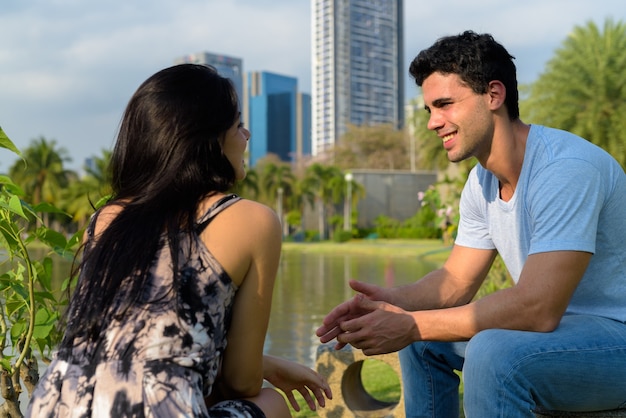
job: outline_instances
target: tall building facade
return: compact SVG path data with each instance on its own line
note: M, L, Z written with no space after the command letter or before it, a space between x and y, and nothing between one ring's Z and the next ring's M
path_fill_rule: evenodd
M366 125L391 124L399 128L404 125L404 85L403 28L403 0L312 0L312 133L312 154L317 155L332 147L339 138L346 132L348 125Z
M233 83L237 92L242 108L245 108L244 104L243 87L243 60L239 58L224 55L205 52L198 53L190 54L178 58L173 61L176 64L190 63L208 65L215 67L219 74L230 79Z
M249 163L251 167L255 166L258 160L271 153L277 155L281 160L294 163L300 161L304 155L310 155L311 132L310 127L310 96L298 92L297 78L262 71L247 73L246 93L249 119L248 126L251 133L251 139L249 145Z

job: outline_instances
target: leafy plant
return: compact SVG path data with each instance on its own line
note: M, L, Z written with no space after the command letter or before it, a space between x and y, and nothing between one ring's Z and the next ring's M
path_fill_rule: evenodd
M61 336L56 327L67 301L67 292L63 292L71 282L69 276L63 283L60 289L53 289L52 274L54 264L58 257L73 259L81 240L81 231L68 239L64 235L49 228L43 224L40 213L63 213L48 203L31 205L23 200L24 191L7 176L0 176L0 270L4 272L0 276L0 345L2 349L0 387L5 403L0 406L0 417L21 417L19 396L23 391L23 385L31 393L39 378L37 358L33 355L33 349L38 351L43 361L47 361ZM0 127L0 146L21 155L19 151ZM32 255L35 248L45 250L45 256L34 259Z

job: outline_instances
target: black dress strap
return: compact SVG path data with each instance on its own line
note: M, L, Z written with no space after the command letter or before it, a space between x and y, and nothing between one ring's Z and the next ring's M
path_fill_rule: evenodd
M200 234L215 217L223 210L227 208L241 199L242 198L235 194L228 194L219 200L210 207L200 218L197 222L195 227L196 233Z

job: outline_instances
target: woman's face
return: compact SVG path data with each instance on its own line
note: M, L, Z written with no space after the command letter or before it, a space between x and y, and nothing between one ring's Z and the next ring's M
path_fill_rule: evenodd
M222 144L222 151L232 166L235 172L237 180L242 180L246 175L244 159L244 153L249 139L251 135L249 131L244 127L239 115L232 126L226 131Z

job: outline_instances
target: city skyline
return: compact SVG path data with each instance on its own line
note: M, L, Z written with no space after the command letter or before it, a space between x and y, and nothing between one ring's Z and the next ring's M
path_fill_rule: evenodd
M40 136L57 141L58 146L65 148L73 161L66 166L79 170L85 159L112 147L124 107L139 84L156 71L170 65L175 57L200 51L241 57L244 61L244 72L265 71L297 77L300 92L311 93L311 4L309 0L215 0L181 2L170 0L109 1L97 3L68 0L5 0L0 6L0 24L9 36L3 37L0 58L0 125L19 148L23 149ZM520 83L529 83L535 80L574 27L594 21L601 29L605 18L626 21L626 2L619 0L565 0L513 2L448 0L426 4L413 1L405 1L405 69L416 54L441 36L458 33L466 29L492 33L516 58ZM0 153L0 172L5 172L18 157L3 149ZM407 75L406 101L419 92Z

